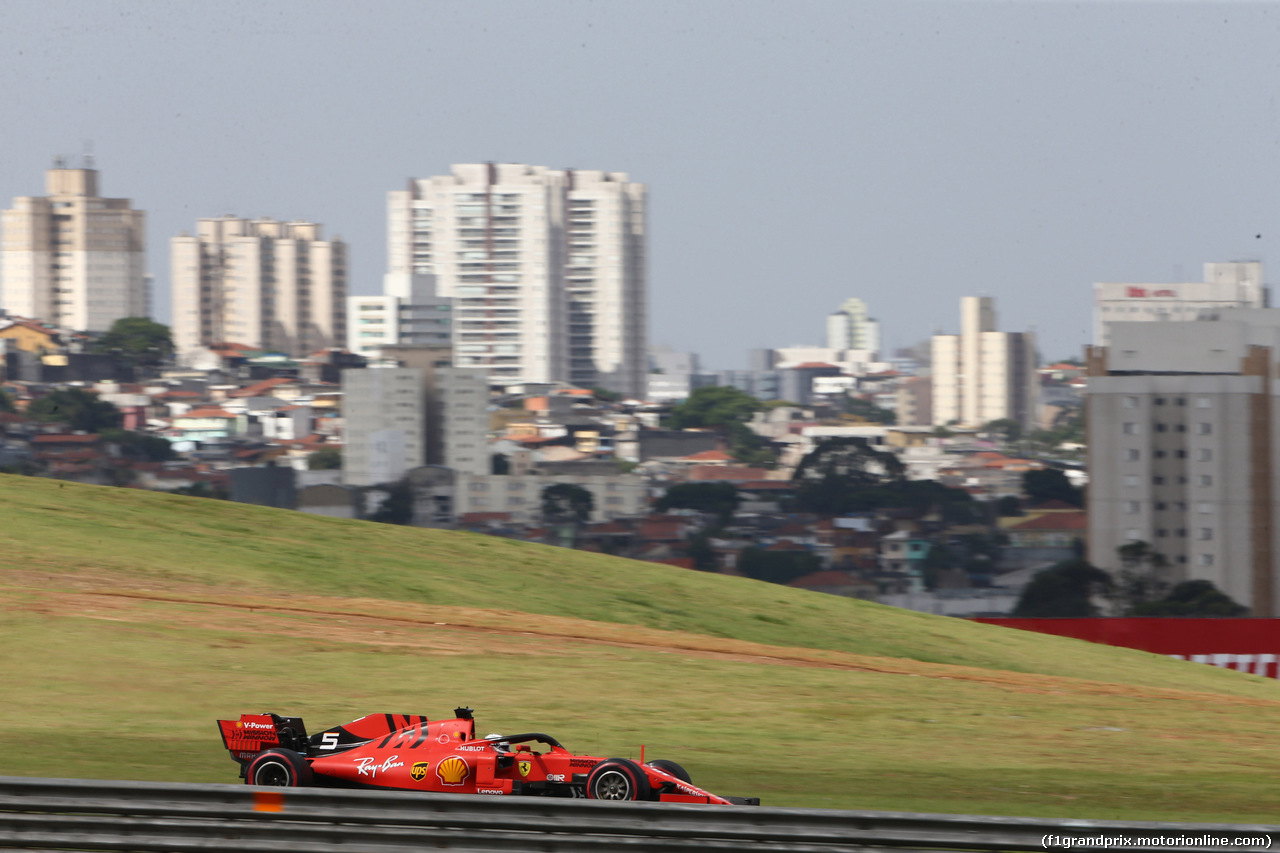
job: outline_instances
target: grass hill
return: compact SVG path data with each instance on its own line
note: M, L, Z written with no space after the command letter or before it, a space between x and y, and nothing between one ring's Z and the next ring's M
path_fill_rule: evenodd
M675 758L711 791L760 796L771 805L1142 819L1271 821L1280 804L1276 786L1280 686L1273 681L1114 648L915 613L751 581L463 533L392 527L219 502L0 475L0 774L234 782L236 768L222 749L212 720L266 709L303 716L314 730L382 710L442 716L459 704L473 705L483 731L545 730L582 753Z

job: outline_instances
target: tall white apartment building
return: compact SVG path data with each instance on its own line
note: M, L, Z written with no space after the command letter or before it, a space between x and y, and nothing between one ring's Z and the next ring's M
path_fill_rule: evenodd
M144 212L132 209L130 200L99 197L97 170L65 168L60 164L46 172L46 197L17 197L12 208L4 211L1 221L3 236L0 266L0 307L10 314L80 331L106 331L119 318L147 315Z
M1204 264L1204 281L1166 284L1114 283L1095 283L1094 344L1100 346L1109 346L1111 324L1122 322L1161 322L1212 319L1221 310L1231 308L1262 308L1268 306L1268 290L1264 284L1262 263L1253 261L1211 262Z
M1111 347L1090 347L1088 360L1087 419L1090 482L1088 492L1088 559L1106 570L1119 568L1117 548L1131 541L1143 541L1168 561L1159 578L1169 585L1192 579L1208 580L1258 617L1280 616L1280 585L1275 581L1280 550L1280 466L1280 309L1223 309L1218 320L1177 323L1117 323L1111 330Z
M1012 419L1028 430L1034 426L1039 400L1039 382L1034 337L1031 333L1007 333L997 331L994 297L964 297L961 301L961 331L959 335L935 335L932 339L933 403L933 424L938 425L956 424L967 427L978 427L995 420Z
M646 375L647 303L646 187L617 172L558 170L519 164L466 164L453 166L450 175L411 180L407 189L388 193L388 269L391 276L413 273L435 275L437 295L454 299L453 340L457 367L483 367L494 384L567 381L579 386L601 386L638 398L644 396Z
M299 357L321 349L342 345L346 340L346 244L339 238L323 240L321 225L304 221L251 220L229 216L198 220L196 235L183 234L171 239L172 334L179 358L228 341Z
M827 319L827 348L839 350L866 350L876 354L880 348L880 337L879 322L869 316L866 304L862 299L851 298L844 301Z

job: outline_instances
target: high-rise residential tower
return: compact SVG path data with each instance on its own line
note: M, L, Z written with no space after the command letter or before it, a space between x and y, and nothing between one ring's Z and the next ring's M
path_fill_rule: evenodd
M961 301L961 333L957 335L935 335L932 339L933 400L933 424L978 427L995 420L1011 419L1030 429L1034 426L1039 400L1039 392L1034 336L1030 333L1007 333L996 331L996 315L993 297L964 297Z
M131 209L130 200L105 198L98 195L98 172L92 168L67 168L60 162L46 172L46 197L16 197L13 208L4 211L2 220L3 240L0 265L0 307L12 314L79 331L106 331L119 318L146 315L145 251L144 212Z
M861 350L877 353L880 347L879 322L869 316L866 304L862 299L851 298L844 301L837 310L827 317L827 348L842 350Z
M185 234L171 239L171 275L174 343L179 356L229 341L299 357L323 348L343 345L346 339L346 245L338 238L322 240L320 225L304 221L282 222L269 219L248 220L228 215L219 219L199 219L195 236Z
M453 341L457 366L485 368L493 384L566 381L584 387L600 386L637 398L644 396L646 379L647 301L646 187L617 172L558 170L519 164L456 164L449 175L411 180L407 189L388 193L388 279L407 274L434 275L437 296L453 299Z
M1258 617L1280 616L1280 583L1277 578L1280 531L1280 427L1280 310L1230 308L1219 311L1216 319L1178 323L1121 322L1110 327L1111 347L1089 347L1087 396L1088 494L1088 560L1111 571L1123 567L1118 548L1141 541L1162 558L1150 571L1165 590L1186 580L1207 580Z

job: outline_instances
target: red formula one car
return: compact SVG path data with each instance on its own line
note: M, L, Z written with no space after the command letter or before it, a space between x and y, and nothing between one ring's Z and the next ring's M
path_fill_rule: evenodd
M368 787L431 792L580 797L607 800L652 800L670 802L759 805L759 798L721 797L694 786L685 770L674 762L659 760L641 764L626 759L582 756L568 752L554 737L540 733L476 737L471 708L457 708L454 718L431 721L422 715L372 714L308 737L302 719L269 713L217 721L224 742L247 784L281 786Z

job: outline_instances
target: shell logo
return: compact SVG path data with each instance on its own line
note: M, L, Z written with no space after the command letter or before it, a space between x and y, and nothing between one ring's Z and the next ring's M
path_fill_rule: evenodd
M436 767L436 773L443 784L453 786L462 785L469 774L470 767L461 757L453 756L438 763Z
M242 721L237 721L235 724L236 729L243 728L243 723Z

